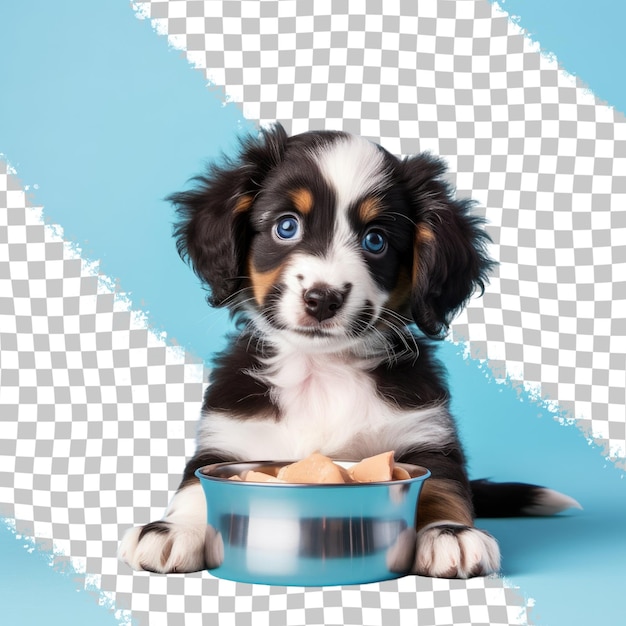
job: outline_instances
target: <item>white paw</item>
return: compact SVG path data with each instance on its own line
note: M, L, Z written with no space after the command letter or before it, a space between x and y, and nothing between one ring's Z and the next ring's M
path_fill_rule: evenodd
M498 571L500 567L500 552L496 540L486 532L475 528L453 523L443 522L427 526L419 531L417 537L417 547L414 565L413 573L425 576L447 578L467 578L475 576L484 576Z
M207 524L184 525L165 521L156 521L141 527L135 527L128 530L120 543L118 557L134 569L162 573L185 572L192 572L201 570L205 568L205 536L207 529Z

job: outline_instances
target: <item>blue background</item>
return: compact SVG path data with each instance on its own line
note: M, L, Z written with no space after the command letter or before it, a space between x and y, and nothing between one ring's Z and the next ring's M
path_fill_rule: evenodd
M15 168L22 183L33 189L31 201L44 206L46 220L64 227L65 238L79 245L85 258L100 261L100 272L117 280L120 290L129 294L135 307L146 311L152 326L207 361L222 344L228 324L225 313L208 309L196 278L176 254L170 235L173 216L163 197L180 187L208 161L234 149L236 134L254 129L235 105L225 104L222 90L207 85L201 72L192 70L182 53L168 48L166 39L155 34L147 21L137 20L127 1L90 3L81 0L24 0L0 5L0 151ZM575 427L560 426L548 410L511 388L494 383L487 369L463 357L462 349L445 343L440 351L449 368L461 430L468 449L472 476L540 482L578 498L586 510L548 519L486 521L480 525L492 531L502 544L504 575L537 603L531 618L539 625L617 623L623 619L623 591L626 587L626 490L623 472L614 469ZM514 14L546 51L555 52L563 66L620 111L626 111L626 85L619 77L626 49L620 28L626 21L626 3L525 0L508 0L502 8ZM53 571L42 554L27 552L0 522L0 622L24 624L67 624L70 613L73 623L114 624L118 622L87 593L78 592L73 576Z

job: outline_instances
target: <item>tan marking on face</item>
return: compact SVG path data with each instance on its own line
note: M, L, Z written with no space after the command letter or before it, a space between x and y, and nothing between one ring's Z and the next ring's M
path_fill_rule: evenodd
M282 271L283 267L279 266L266 272L258 272L250 260L249 267L249 273L254 296L257 303L261 306L264 302L267 295L271 288L275 285L278 278Z
M370 197L365 199L359 204L358 209L359 218L365 223L368 223L374 220L380 215L382 208L378 200Z
M253 202L253 197L249 195L244 195L239 198L236 203L233 212L236 214L244 213L249 209Z
M430 243L434 241L435 237L430 227L424 224L422 224L417 227L416 232L416 242L424 244L425 243Z
M312 210L314 203L314 199L311 191L305 188L300 188L290 193L291 199L295 207L302 215L306 215Z
M390 294L385 307L394 311L402 313L406 307L407 302L410 296L412 284L407 271L403 267L400 271L396 285Z
M445 520L473 527L473 513L471 503L458 482L448 479L434 479L430 478L424 483L419 501L417 526L417 530L429 524Z
M416 284L420 268L419 265L419 250L426 245L432 244L435 240L435 236L430 227L422 224L416 228L415 237L415 245L414 258L412 272L412 280L413 284Z

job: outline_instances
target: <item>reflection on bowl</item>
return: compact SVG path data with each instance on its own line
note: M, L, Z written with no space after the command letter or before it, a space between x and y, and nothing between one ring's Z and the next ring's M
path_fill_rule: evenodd
M419 493L430 472L422 467L399 463L411 476L405 480L356 484L322 484L257 483L228 480L232 476L251 470L274 472L291 462L262 461L258 462L223 463L203 467L197 471L207 499L207 566L211 573L219 577L242 582L282 585L314 586L358 584L395 578L405 575L410 570L415 548L415 522ZM336 461L340 465L348 469L354 462Z

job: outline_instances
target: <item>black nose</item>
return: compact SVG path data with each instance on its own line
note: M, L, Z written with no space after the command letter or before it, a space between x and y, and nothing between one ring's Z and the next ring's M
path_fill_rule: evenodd
M333 317L342 306L344 301L344 294L338 290L327 287L316 286L306 290L303 295L306 312L310 315L314 317L320 322Z

